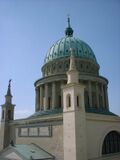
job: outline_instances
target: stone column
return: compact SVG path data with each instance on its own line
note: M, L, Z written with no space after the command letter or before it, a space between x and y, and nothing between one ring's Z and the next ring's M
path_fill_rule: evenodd
M52 84L52 109L56 108L57 107L56 104L56 85L54 81Z
M97 108L99 108L99 94L98 87L98 83L96 81L96 98L97 104Z
M40 89L40 110L43 110L43 88L41 84Z
M63 93L62 89L65 84L65 81L63 79L61 82L61 89L60 87L61 93L61 108L63 108Z
M35 102L36 101L35 109L36 113L39 109L40 104L39 101L39 87L36 87L35 92L36 90L36 98Z
M105 85L105 96L106 108L110 109L109 108L108 96L107 85Z
M91 81L89 81L88 84L88 90L89 94L88 92L89 96L89 104L91 108L92 106L92 92Z
M47 110L48 106L48 84L45 84L45 89L44 102L44 110Z
M103 109L105 106L105 100L104 96L105 92L104 94L104 87L103 89L104 85L103 84L101 85L102 89L101 87L102 91L102 97L103 105Z

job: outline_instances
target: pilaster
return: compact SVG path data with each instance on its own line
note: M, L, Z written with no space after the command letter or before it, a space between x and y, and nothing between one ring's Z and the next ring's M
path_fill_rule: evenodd
M56 83L54 81L52 84L52 109L56 108L57 107L56 104Z
M48 84L45 84L45 89L44 102L44 110L47 110L48 108Z
M97 108L99 108L99 92L98 87L98 83L96 81L96 98L97 104Z
M39 109L40 102L39 99L39 87L38 87L35 89L36 93L36 98L35 102L36 100L36 106L35 104L36 108L35 106L36 113Z
M106 108L110 109L109 108L108 97L108 90L107 92L108 89L106 84L105 86L105 96Z
M40 89L40 110L43 110L43 88L41 84Z
M105 95L104 90L104 86L105 85L101 84L102 94L102 96L103 106L101 107L105 108L105 98L104 93Z
M91 81L88 81L88 86L89 90L88 88L89 96L89 104L91 108L92 106L92 92Z

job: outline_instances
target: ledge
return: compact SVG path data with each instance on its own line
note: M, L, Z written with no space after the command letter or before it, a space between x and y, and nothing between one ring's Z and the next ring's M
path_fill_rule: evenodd
M99 114L108 115L117 116L117 115L111 112L107 109L102 107L98 108L92 107L87 107L85 108L86 112L90 113L94 113Z

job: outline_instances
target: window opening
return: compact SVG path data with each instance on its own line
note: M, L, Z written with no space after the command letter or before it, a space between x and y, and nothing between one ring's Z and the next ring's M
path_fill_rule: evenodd
M110 131L112 132L108 133L104 140L102 148L102 155L113 153L115 153L120 152L120 133L119 133L115 131Z

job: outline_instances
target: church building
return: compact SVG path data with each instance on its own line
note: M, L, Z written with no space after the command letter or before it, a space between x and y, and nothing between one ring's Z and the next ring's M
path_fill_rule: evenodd
M2 106L1 129L0 136L0 160L51 160L120 160L120 117L110 111L109 107L108 92L108 80L99 74L100 67L93 51L87 43L73 36L73 30L70 24L70 18L68 18L68 25L65 31L65 36L52 45L45 56L44 63L42 67L42 77L34 82L35 89L35 113L24 119L14 119L14 114L15 106L12 102L11 83L11 79L9 82L7 93L5 97L5 102Z

